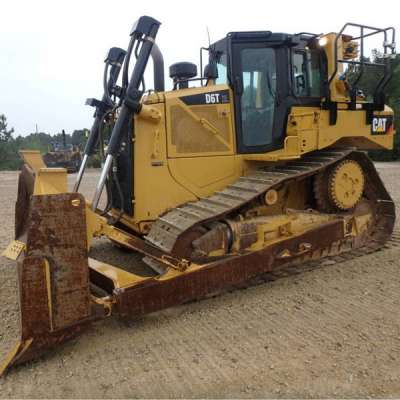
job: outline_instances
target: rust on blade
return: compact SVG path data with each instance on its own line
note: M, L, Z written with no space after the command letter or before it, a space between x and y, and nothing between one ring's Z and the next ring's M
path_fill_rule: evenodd
M34 186L35 176L34 172L27 164L23 164L18 180L18 193L17 200L15 206L15 239L19 239L23 240L25 236L27 228L27 223L29 219L30 205L30 199L32 195L34 190Z
M65 194L32 196L27 224L27 239L25 256L18 263L19 286L21 319L21 340L6 360L2 368L4 370L14 364L27 361L38 356L46 350L76 336L87 324L91 319L91 311L89 285L88 256L86 246L86 228L85 205L83 197L77 193L67 193Z
M90 314L88 261L85 207L84 199L80 194L72 193L68 194L33 196L31 204L30 227L27 242L27 256L37 254L46 259L50 267L50 279L53 309L53 320L55 329L63 328L77 320L84 319Z

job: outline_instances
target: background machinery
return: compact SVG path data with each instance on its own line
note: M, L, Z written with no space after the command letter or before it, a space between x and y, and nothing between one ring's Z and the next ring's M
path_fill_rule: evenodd
M208 48L209 61L198 78L195 64L178 62L169 68L174 90L165 91L163 58L155 42L160 23L144 15L133 25L127 50L112 48L106 59L103 100L92 99L87 102L95 107L95 119L74 188L68 192L65 170L46 168L38 152L21 152L25 163L21 171L16 209L16 237L3 254L18 261L21 313L21 338L2 365L2 372L12 365L34 358L49 348L75 336L91 322L116 313L123 317L141 315L205 296L211 292L238 285L258 275L282 266L293 265L358 248L380 248L391 235L395 217L395 206L364 149L392 149L394 136L393 111L385 105L385 88L390 78L390 58L394 51L394 28L382 29L347 23L340 32L323 35L263 32L232 32ZM135 272L91 258L89 253L93 240L104 235L117 244L141 254L144 260ZM88 201L78 192L88 159L100 142L105 123L113 125L103 168L92 200ZM370 36L383 38L382 62L372 63L364 58L365 40ZM381 71L373 93L362 93L357 85L364 71L372 65ZM143 73L151 56L154 68L154 89L146 90ZM108 195L105 207L99 208L102 191ZM350 36L348 30L359 32Z
M55 142L51 144L51 150L45 154L44 153L43 159L47 167L55 167L66 168L68 172L74 173L79 171L79 169L81 162L81 153L78 147L71 144L66 144L66 135L64 130L62 130L62 143Z

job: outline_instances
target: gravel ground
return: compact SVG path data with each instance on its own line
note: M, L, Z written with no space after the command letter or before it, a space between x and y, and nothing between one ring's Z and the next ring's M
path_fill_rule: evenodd
M95 324L86 333L36 361L14 369L0 381L0 398L70 398L149 397L198 398L317 397L400 397L400 247L393 247L371 255L282 278L269 283L223 294L217 297L155 313L127 324L113 318ZM4 356L18 337L18 306L16 296L16 280L14 264L2 258L0 262L0 358ZM14 205L17 185L17 172L1 172L0 176L1 218L4 227L0 230L0 248L4 248L13 236ZM398 181L399 163L377 163L378 170L395 200L400 205L400 187ZM105 255L114 262L129 260L129 256L102 240L96 243L94 250ZM99 173L89 170L82 190L89 195L92 191Z

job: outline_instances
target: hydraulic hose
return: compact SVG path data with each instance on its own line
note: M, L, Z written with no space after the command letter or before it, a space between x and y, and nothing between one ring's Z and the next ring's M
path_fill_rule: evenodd
M96 106L96 110L94 116L95 118L84 150L84 154L73 190L74 192L78 191L89 157L95 152L96 145L98 141L100 128L105 116L115 105L111 98L110 94L115 87L126 53L122 48L113 47L109 51L105 60L106 63L103 76L103 85L104 93L101 101L90 99L88 104ZM106 80L109 75L108 81Z
M128 55L131 53L136 41L141 41L141 44L137 59L128 85L126 91L125 98L122 104L118 118L114 126L107 150L107 155L96 190L92 203L92 209L96 210L108 175L114 159L119 150L122 138L127 129L133 114L140 111L140 103L141 93L139 89L151 52L155 38L159 29L160 23L154 19L149 17L141 17L135 24L131 34L131 38L128 49ZM124 74L123 78L124 84L126 84L129 64L129 56L124 63Z

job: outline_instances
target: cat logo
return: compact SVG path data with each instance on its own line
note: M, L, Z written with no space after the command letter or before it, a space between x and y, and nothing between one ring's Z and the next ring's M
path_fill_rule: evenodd
M371 127L371 131L372 135L383 135L387 133L391 130L392 126L393 119L392 116L374 116L372 120Z

